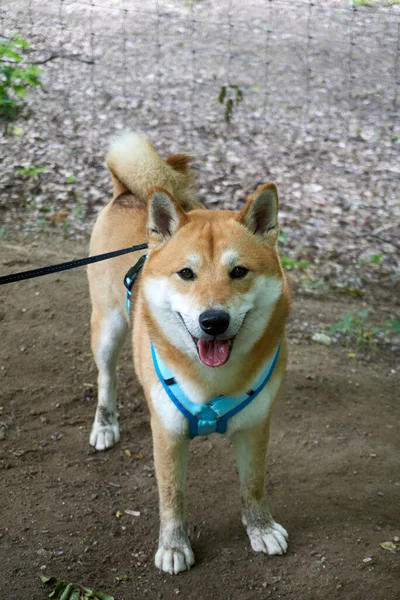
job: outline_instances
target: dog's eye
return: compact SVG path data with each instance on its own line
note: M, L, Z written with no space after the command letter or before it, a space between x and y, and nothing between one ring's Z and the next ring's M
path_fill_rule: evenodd
M184 268L177 273L181 279L186 280L193 280L195 279L195 275L193 271L192 270L188 268Z
M230 273L230 277L233 279L241 279L245 277L248 273L250 271L246 268L242 266L236 266Z

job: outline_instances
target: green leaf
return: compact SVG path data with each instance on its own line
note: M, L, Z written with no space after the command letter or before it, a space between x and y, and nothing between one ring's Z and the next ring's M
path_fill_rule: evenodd
M15 37L14 40L14 44L18 46L19 47L26 49L30 47L30 45L25 39L17 37Z
M288 242L288 235L286 232L282 232L282 230L279 234L278 238L279 242L283 245L286 245Z
M297 267L301 269L305 269L309 264L308 261L304 260L300 260L297 265Z
M100 600L115 600L115 598L106 594L102 592L95 592L95 597L99 599Z
M20 97L24 97L26 93L26 89L24 86L20 85L13 85L12 88L16 94L16 95Z
M290 257L282 256L281 259L281 263L283 267L290 270L296 267L296 261Z
M70 582L65 588L60 597L60 600L69 600L73 589L73 586Z
M220 90L220 92L218 98L219 103L223 104L225 99L226 93L226 86L222 86Z
M377 264L380 263L383 258L383 254L377 253L379 254L374 254L370 256L370 262Z
M397 335L400 335L400 319L395 319L391 320L386 320L384 324L386 328L393 330Z

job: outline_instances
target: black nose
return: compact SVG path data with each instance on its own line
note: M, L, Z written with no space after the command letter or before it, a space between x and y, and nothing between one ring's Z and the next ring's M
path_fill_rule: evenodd
M215 336L223 333L229 328L230 317L228 313L222 310L207 310L200 314L199 319L200 326L204 332L210 335Z

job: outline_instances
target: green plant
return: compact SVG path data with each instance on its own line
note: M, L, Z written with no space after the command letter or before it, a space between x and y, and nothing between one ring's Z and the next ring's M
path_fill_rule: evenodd
M218 97L219 104L225 104L224 117L225 121L229 124L231 122L233 115L233 110L235 105L237 106L243 99L243 93L241 89L235 84L229 84L221 87Z
M362 6L363 7L372 7L376 6L380 4L384 6L394 6L400 4L400 0L349 0L349 4L354 7Z
M278 240L280 244L285 245L288 243L288 236L287 232L285 232L281 231L278 236Z
M73 215L75 219L81 219L83 214L83 205L79 201L77 202L76 203L74 207L73 214Z
M371 263L378 264L381 262L383 258L383 254L378 253L376 254L371 255L369 259Z
M49 594L46 598L51 598L54 600L85 600L89 599L94 600L114 600L114 597L102 592L91 589L78 584L67 583L63 580L56 577L49 577L41 576L42 583L54 589Z
M33 164L29 164L25 167L21 167L23 168L18 169L17 173L21 175L26 175L33 178L42 173L46 172L47 169L44 167L37 167L37 166Z
M12 123L9 123L7 127L7 132L12 134L16 136L21 136L23 132L24 131L22 127L13 125Z
M21 100L25 97L27 88L42 85L39 77L42 70L29 62L26 66L21 65L23 58L22 51L30 47L27 41L17 36L8 39L3 39L0 43L0 115L10 118L14 118Z
M378 334L383 334L390 337L394 334L400 334L400 319L386 320L383 324L376 326L372 326L368 319L372 309L368 307L360 311L355 309L341 316L341 319L329 329L329 334L335 334L339 333L349 342L355 342L357 350L364 345L375 347L376 338Z
M291 258L286 256L282 256L280 260L283 267L284 268L288 270L297 269L304 269L309 265L308 261L304 260L302 260L298 261L298 262Z

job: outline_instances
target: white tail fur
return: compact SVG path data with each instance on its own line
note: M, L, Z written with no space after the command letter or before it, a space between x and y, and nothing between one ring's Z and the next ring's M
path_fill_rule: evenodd
M175 169L161 158L145 135L131 132L125 132L115 137L111 141L106 160L111 173L131 192L146 201L152 187L161 187L165 189L172 195L185 207L194 208L195 200L191 189L192 175L190 171L184 172Z

